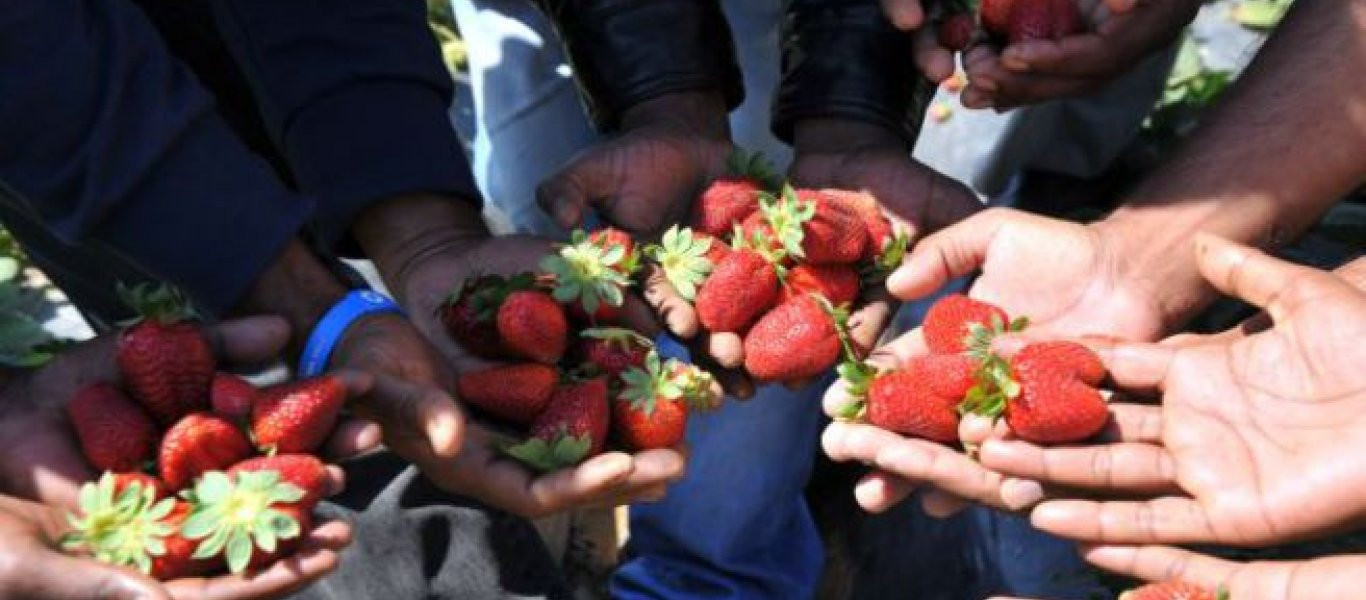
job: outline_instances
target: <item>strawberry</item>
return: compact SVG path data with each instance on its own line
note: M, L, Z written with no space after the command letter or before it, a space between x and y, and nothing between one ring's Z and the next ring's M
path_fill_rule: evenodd
M560 373L553 367L538 363L527 363L518 365L502 366L461 374L457 380L457 393L461 400L495 417L520 425L528 425L544 410L556 388Z
M593 366L597 372L607 375L610 379L614 379L629 368L644 366L647 355L653 347L653 342L636 332L628 329L616 328L595 328L581 331L576 353L580 360Z
M899 238L891 223L882 212L876 197L867 192L832 189L824 189L819 192L830 201L844 206L846 210L857 215L867 231L869 240L863 259L871 262L879 259ZM899 264L900 258L899 254L896 259Z
M862 258L869 243L868 232L859 216L842 203L833 201L815 190L795 190L785 186L780 196L764 194L760 203L762 213L775 238L790 257L814 264L851 264Z
M757 211L759 193L765 189L774 189L780 178L774 171L771 164L759 153L752 154L736 149L728 159L727 174L712 182L702 193L694 204L691 225L696 231L720 238L729 235L734 225L742 222L750 215Z
M159 432L149 416L135 403L114 386L104 383L93 383L79 390L66 406L66 413L75 430L83 452L89 462L98 470L119 471L138 471L153 459L159 438Z
M696 296L695 306L700 324L712 332L743 332L761 315L772 306L778 297L779 285L777 273L773 265L756 251L746 248L742 248L733 252L714 268L711 274L703 283Z
M958 13L951 15L938 25L937 36L939 45L949 50L960 52L965 51L971 43L976 28L976 24L971 14Z
M88 553L99 561L118 566L134 568L159 580L166 580L207 574L218 564L212 560L198 560L193 557L193 546L182 537L178 530L190 511L189 505L173 498L158 498L154 490L140 485L119 486L116 475L107 473L97 481L84 484L80 491L78 512L68 516L73 531L62 539L64 550Z
M624 300L624 291L630 284L630 280L639 267L639 253L627 234L607 227L589 236L582 231L574 231L570 243L562 246L556 253L541 259L540 268L554 278L553 296L555 300L569 305L571 311L576 317L589 322L613 321L619 317L619 310Z
M1015 0L1011 6L1009 25L1006 31L1011 44L1033 40L1055 40L1081 31L1081 15L1072 0Z
M562 308L548 295L542 292L529 290L510 293L499 309L497 315L497 328L503 347L509 354L553 365L563 356L567 345L568 325Z
M1012 358L1010 368L1019 387L1019 394L1008 403L1005 409L1005 418L1015 435L1028 441L1043 443L1063 443L1081 441L1099 432L1109 420L1108 407L1096 388L1104 377L1104 368L1099 358L1086 347L1076 343L1059 341L1030 344Z
M802 296L780 305L765 315L749 330L744 340L745 367L750 374L761 381L787 381L817 376L834 366L839 359L842 346L841 332L843 313L823 301L809 296Z
M210 401L213 413L238 423L244 422L249 418L258 390L250 383L241 377L228 373L217 373L211 382Z
M687 300L694 300L698 287L718 263L730 252L729 248L718 239L709 235L695 232L691 229L672 226L663 236L659 244L647 246L644 251L647 257L659 264L666 278L679 294Z
M532 289L535 283L535 274L523 273L506 279L498 275L484 275L467 279L448 298L439 310L441 320L449 335L466 350L486 358L503 358L504 354L497 330L496 317L498 310L506 296L513 290Z
M244 472L276 471L282 481L297 486L304 491L304 496L295 503L310 508L314 506L325 496L328 486L328 476L325 465L316 455L297 454L281 454L250 458L234 465L228 471L229 476Z
M978 12L978 17L983 29L994 35L1003 37L1008 35L1011 19L1012 7L1016 0L981 0Z
M601 452L606 440L610 416L608 400L608 384L605 376L561 385L554 393L547 408L532 422L529 440L505 449L506 453L539 471L548 472L571 466Z
M261 390L253 407L251 417L251 433L258 448L270 453L309 453L318 449L331 433L346 399L346 388L336 376L322 376L273 386Z
M953 354L973 350L984 351L989 348L991 337L1007 331L1019 331L1027 325L1027 320L1023 318L1012 322L1004 311L994 305L967 297L961 294L951 294L936 301L926 313L922 326L922 333L927 347L934 354Z
M550 363L557 362L565 350L568 325L563 309L539 287L534 274L528 272L505 278L495 275L488 275L465 281L461 288L449 297L441 310L442 321L452 338L473 353L488 358L518 357Z
M185 417L167 430L163 438L159 454L158 465L162 479L170 490L177 491L185 488L204 472L226 468L252 455L253 450L249 441L235 425L220 417L207 413L194 413Z
M1191 583L1178 580L1169 580L1163 582L1150 584L1131 590L1120 595L1119 600L1228 600L1229 596L1223 589L1216 593Z
M975 383L976 361L966 355L926 355L913 358L899 369L875 375L869 367L854 364L841 366L841 375L846 379L850 396L856 401L844 410L841 417L863 419L874 426L901 434L944 443L955 443L958 439L959 407Z
M782 290L781 302L787 302L796 297L812 294L819 294L835 306L843 306L851 304L858 297L860 285L860 276L857 270L848 265L816 265L803 263L798 265L788 272L784 280L785 285Z
M690 409L703 409L712 407L711 376L701 370L673 359L662 361L657 353L650 352L643 367L634 367L622 374L621 378L625 386L621 394L613 403L613 428L616 438L633 451L673 447L681 443L686 432L687 417Z
M127 472L125 473L113 473L115 485L116 494L121 492L135 485L152 490L155 499L160 499L168 496L163 483L154 476L139 472Z
M184 495L193 508L180 531L186 539L197 542L194 558L205 558L224 555L230 572L235 574L260 566L290 549L282 543L298 539L311 524L309 516L312 506L303 502L310 496L306 490L284 479L278 470L240 470L231 474L220 471L209 471ZM263 552L268 558L258 558Z
M187 414L208 409L210 384L215 371L215 361L209 342L193 321L195 314L181 294L173 288L163 286L151 289L141 285L131 289L120 287L119 294L142 316L121 333L118 340L116 358L128 391L161 426L168 426Z

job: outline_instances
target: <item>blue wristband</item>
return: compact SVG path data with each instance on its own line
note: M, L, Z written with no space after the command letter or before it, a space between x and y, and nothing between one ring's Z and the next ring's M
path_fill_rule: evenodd
M401 307L391 299L377 292L362 289L351 291L334 305L318 322L311 333L299 361L297 376L301 378L317 376L326 371L331 354L335 347L351 324L363 316L376 313L388 313L403 314Z

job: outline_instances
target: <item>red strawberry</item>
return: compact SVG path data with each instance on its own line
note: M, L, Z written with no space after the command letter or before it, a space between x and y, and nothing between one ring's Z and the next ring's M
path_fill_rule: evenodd
M531 289L535 283L535 276L529 272L506 278L496 275L487 275L466 279L458 290L452 293L440 310L441 319L449 335L466 350L486 358L502 358L504 354L497 330L496 315L503 301L512 290Z
M1056 341L1029 344L1010 360L1010 370L1018 386L1018 393L1008 401L1003 414L1013 433L1024 440L1041 443L1064 443L1081 441L1094 435L1104 427L1109 418L1108 408L1096 387L1104 378L1105 370L1099 358L1086 347L1072 342Z
M582 231L574 231L570 243L559 248L557 252L542 259L539 267L553 278L554 299L568 305L571 313L582 320L593 322L615 321L619 316L619 310L624 301L624 291L630 284L631 278L639 268L640 254L627 234L608 227L589 236Z
M273 551L268 551L259 547L253 552L245 570L251 572L257 572L270 566L281 559L289 557L295 553L307 533L312 530L314 521L311 508L305 508L301 503L294 505L284 505L275 507L281 514L297 523L300 534L291 538L278 541L277 546Z
M195 551L198 556L221 556L226 559L228 570L233 574L264 566L290 551L311 525L310 491L287 480L282 472L274 469L256 470L240 469L230 474L220 471L208 471L184 496L194 509L180 530L186 539L198 542ZM291 460L290 467L298 467L304 463ZM300 479L306 482L313 480L311 475ZM303 468L311 471L314 464Z
M135 485L142 486L143 489L152 489L155 499L160 499L168 496L164 485L160 480L153 476L144 473L136 472L129 473L113 473L116 493L121 493Z
M733 252L714 268L697 293L695 305L700 324L712 332L742 332L775 303L778 296L779 284L776 270L768 261L755 251L748 249L741 249Z
M215 414L236 422L244 422L250 415L257 392L255 386L239 376L227 373L217 373L212 380L210 398L212 409Z
M1191 583L1178 580L1169 580L1163 582L1145 585L1139 588L1121 594L1118 600L1228 600L1228 593L1222 592L1216 593Z
M495 417L520 425L528 425L543 411L549 402L559 380L559 372L553 367L538 363L527 363L518 365L494 367L489 369L461 374L457 381L457 392L461 400L486 412Z
M261 390L253 407L251 418L251 429L256 446L266 451L284 453L309 453L318 449L331 433L346 399L346 388L336 376L323 376L305 380L272 386Z
M782 291L782 302L787 302L798 296L817 294L822 296L835 306L849 305L858 297L860 285L860 274L850 265L816 265L803 263L788 272L785 278L785 285Z
M118 389L106 383L93 383L79 390L66 406L67 415L75 430L85 456L98 471L138 471L154 458L159 436L156 426L145 412Z
M707 246L705 257L712 265L718 264L727 256L732 252L731 247L721 238L711 236L703 234L694 234L701 240L706 242Z
M168 426L187 414L208 409L210 384L215 371L215 362L211 347L202 332L192 321L194 313L180 294L172 288L160 287L153 289L139 286L130 290L125 288L119 290L125 301L142 315L140 320L123 331L117 342L117 361L128 391L161 426Z
M173 498L158 498L153 489L135 486L120 485L121 477L107 472L99 481L84 484L80 490L78 511L68 517L73 531L62 540L64 550L86 553L104 563L133 568L161 580L203 575L213 570L219 563L213 559L197 560L193 558L194 546L180 535L180 529L190 510L190 505Z
M440 312L449 335L468 350L487 358L518 357L554 364L564 354L568 325L563 309L547 294L539 289L535 274L523 273L507 278L491 274L466 281L447 301Z
M160 449L158 465L162 479L170 490L177 491L185 488L204 472L224 469L252 455L253 450L249 441L235 425L220 417L207 413L196 413L186 416L165 432Z
M1008 35L1011 19L1012 7L1016 0L981 0L978 15L983 29L994 35L1001 36Z
M961 52L966 50L971 43L976 27L972 14L958 13L950 16L939 25L937 32L938 41L939 45L949 50Z
M1055 40L1081 31L1081 15L1072 0L1014 0L1010 12L1010 19L1007 31L1009 42L1013 44L1033 40Z
M750 374L761 381L786 381L818 376L836 364L842 350L836 315L831 315L832 308L809 296L803 296L782 304L770 311L751 328L744 339L745 368Z
M758 195L762 189L760 184L749 178L733 177L723 177L712 182L701 194L694 205L691 226L698 231L716 237L728 236L734 225L742 222L758 209Z
M972 350L974 345L989 344L991 336L1006 331L1016 331L1023 328L1026 322L1022 320L1011 322L1007 314L996 306L957 293L940 298L928 310L922 324L922 333L926 344L930 351L937 354L954 354Z
M958 441L959 406L975 383L976 361L965 355L927 355L914 358L901 369L877 376L867 389L866 416L870 424L893 432L944 443L952 443Z
M653 347L653 342L633 330L618 328L594 328L579 332L582 339L578 342L576 353L580 360L594 366L598 372L606 375L613 380L629 368L643 366L647 355Z
M510 293L499 309L497 315L497 328L503 347L510 355L534 360L548 364L555 364L563 355L567 346L568 325L562 308L548 295L542 292L529 290Z
M869 243L868 232L859 216L842 203L833 201L815 190L795 190L786 186L780 197L766 196L761 202L761 210L776 239L789 256L813 264L853 264L863 257Z
M711 376L691 365L687 365L675 360L662 361L656 353L650 352L643 368L633 368L621 375L625 386L621 394L613 403L613 428L616 437L629 449L636 451L677 446L684 439L689 408L703 409L712 407Z
M315 456L308 454L278 454L273 456L254 457L235 464L228 471L229 475L245 472L274 471L278 473L281 480L301 488L306 494L294 504L311 509L324 497L328 489L328 476L325 464Z
M895 240L896 235L890 222L882 212L876 198L871 194L866 192L831 189L823 189L820 193L831 201L843 205L846 209L859 217L868 233L869 242L864 255L864 260L876 261Z
M552 471L574 465L601 452L605 444L610 417L607 380L604 376L561 385L553 395L547 408L532 422L529 440L504 450L510 455L540 471Z
M648 246L645 250L646 255L658 264L664 275L681 297L692 301L696 295L698 286L706 279L709 273L731 252L729 247L716 238L706 234L693 232L690 228L680 229L674 225L662 237L660 243Z

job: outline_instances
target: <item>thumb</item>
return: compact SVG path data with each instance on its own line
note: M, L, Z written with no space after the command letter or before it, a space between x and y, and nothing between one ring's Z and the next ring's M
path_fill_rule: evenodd
M1020 217L1021 213L1010 209L992 208L978 213L956 224L945 228L921 240L900 265L887 279L887 287L894 297L904 300L913 300L925 297L940 289L952 279L968 275L980 268L987 258L988 249L999 229L1009 221Z
M355 405L357 414L380 424L386 445L408 460L450 458L459 452L464 434L464 419L454 400L447 394L436 387L423 385L382 374L375 374L372 387Z
M611 169L612 162L604 154L591 150L576 158L565 168L541 183L536 192L538 205L561 227L568 229L580 226L584 220L589 207L610 194L613 180Z
M1195 244L1199 271L1208 282L1221 292L1238 298L1266 311L1277 323L1308 302L1322 301L1325 292L1337 288L1355 294L1356 290L1344 281L1326 272L1296 264L1273 257L1257 249L1235 243L1208 233L1201 233L1196 236Z
M255 364L269 361L277 357L284 349L289 340L290 330L288 322L278 316L253 316L223 321L208 328L206 333L215 354L221 361L231 364Z
M887 18L897 28L905 31L918 28L924 20L924 13L919 0L882 0L882 5Z
M133 571L108 565L89 559L75 558L45 550L31 555L34 561L33 568L22 576L15 597L37 600L66 600L74 598L101 600L171 600L169 596L156 581Z

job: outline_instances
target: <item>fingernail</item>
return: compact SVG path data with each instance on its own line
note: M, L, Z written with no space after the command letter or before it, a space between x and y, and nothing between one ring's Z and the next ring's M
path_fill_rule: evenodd
M1021 510L1034 505L1043 499L1044 493L1041 485L1037 482L1026 480L1008 480L1003 484L1002 499L1011 510Z

